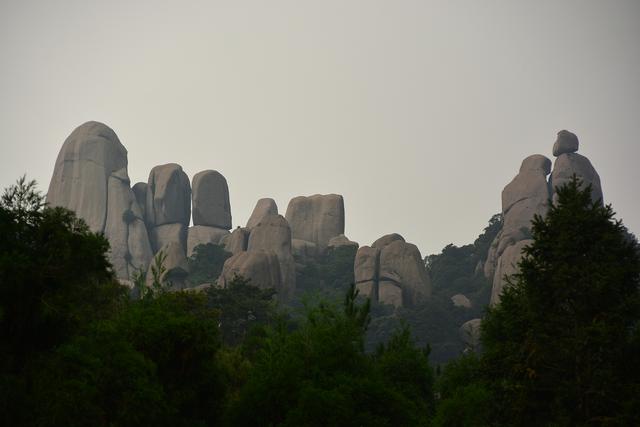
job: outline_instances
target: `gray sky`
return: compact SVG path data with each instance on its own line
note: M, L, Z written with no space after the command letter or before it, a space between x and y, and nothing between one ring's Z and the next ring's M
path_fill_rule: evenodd
M581 153L589 157L601 176L605 197L632 231L640 233L640 206L636 186L640 179L640 1L537 0L533 1L302 1L14 1L0 0L0 186L4 188L25 172L46 191L60 146L71 131L86 120L102 121L114 129L128 150L131 181L146 181L152 166L175 161L191 176L202 169L220 170L229 183L234 225L244 225L258 197L274 197L282 214L292 196L336 192L345 196L347 236L366 245L385 233L398 232L418 246L423 255L437 252L448 243L472 243L492 214L500 210L500 192L516 173L523 158L536 152L550 156L556 132L565 127L580 136Z

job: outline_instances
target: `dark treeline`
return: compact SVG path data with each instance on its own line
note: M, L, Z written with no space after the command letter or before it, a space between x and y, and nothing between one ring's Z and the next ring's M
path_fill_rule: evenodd
M499 304L483 313L480 308L469 314L446 314L443 308L452 294L465 291L478 307L488 299L488 289L476 270L500 224L497 216L475 243L461 248L450 247L428 260L434 283L434 302L411 312L407 322L389 323L391 317L358 296L351 285L353 250L346 248L318 259L298 281L302 292L323 295L303 304L301 294L291 310L277 304L272 290L259 289L239 276L225 289L174 291L156 274L150 287L140 275L135 292L117 283L106 258L109 243L66 209L46 207L34 184L23 179L5 191L0 204L0 423L13 426L89 426L328 425L381 426L640 425L640 262L637 243L615 219L611 208L591 202L589 189L581 190L576 180L559 192L559 200L545 218L535 218L532 229L533 244L527 250L518 275L512 277ZM437 339L438 329L447 328L469 315L483 315L482 351L459 356L461 351ZM199 282L215 279L227 255L218 247L200 247L190 264ZM436 343L443 358L458 355L443 367L431 368L429 342ZM426 334L411 329L425 323Z

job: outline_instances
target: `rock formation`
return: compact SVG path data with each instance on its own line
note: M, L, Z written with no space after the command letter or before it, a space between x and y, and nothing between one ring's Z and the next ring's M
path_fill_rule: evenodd
M263 198L259 199L246 225L246 229L251 229L257 225L265 216L272 215L278 215L278 209L276 203L273 199L269 198Z
M238 227L227 237L223 237L220 242L224 247L226 251L231 253L235 255L240 252L247 250L249 235L249 230L245 228Z
M314 243L319 251L323 251L327 248L329 241L332 237L338 236L344 233L345 216L344 211L344 202L342 196L334 194L324 195L317 194L309 197L303 196L295 197L289 203L285 216L291 227L293 239L302 240Z
M187 256L191 256L197 246L205 244L220 244L222 239L226 236L230 235L229 231L215 227L212 227L200 225L194 225L188 229L186 246L187 250Z
M158 277L161 283L169 283L172 290L178 290L186 288L185 280L189 271L188 262L185 256L183 247L177 242L171 241L161 247L155 256L158 257L162 256L164 259L162 263L164 270ZM154 279L153 269L157 266L154 259L149 266L147 273L146 282L147 286L152 286Z
M452 304L456 307L469 308L473 307L471 301L465 295L461 294L456 294L451 297Z
M211 170L205 170L194 175L192 184L193 224L203 226L215 227L226 230L231 229L232 224L232 220L228 186L225 178L219 172Z
M222 272L217 282L219 287L227 287L236 275L246 278L251 280L251 284L263 289L270 288L276 289L277 292L280 288L281 282L280 264L277 256L274 252L264 251L256 251L250 252L246 251L242 251L227 259L224 264Z
M574 174L583 181L583 185L591 184L593 189L592 198L596 200L602 200L602 193L599 176L587 158L576 153L579 147L578 138L572 133L565 130L559 132L552 152L556 157L552 173L550 160L540 155L529 156L522 163L519 174L503 189L502 200L503 226L490 248L484 268L485 275L493 284L491 299L492 306L498 302L505 283L505 277L518 273L517 265L521 259L523 248L531 243L531 222L535 214L544 216L549 208L549 200L556 200L555 189L569 182ZM549 172L551 174L547 183Z
M474 351L478 349L480 345L481 328L481 319L473 319L464 323L460 328L460 335L462 340L465 344L468 349Z
M346 246L352 246L358 249L359 245L357 242L352 241L345 236L346 235L342 234L339 235L331 238L328 243L328 247L331 248L336 248Z
M354 263L354 274L357 287L361 295L370 297L375 301L396 306L411 306L429 297L431 293L431 284L420 253L416 246L407 242L398 234L384 236L374 242L371 247L365 246L359 248Z
M65 141L59 153L47 195L47 202L52 206L60 206L75 211L78 217L82 218L94 232L103 232L111 244L109 257L117 277L126 281L138 269L146 270L152 255L142 211L131 188L127 170L127 152L112 129L101 123L95 122L87 122L75 129Z
M188 177L179 165L172 163L154 167L149 174L146 196L146 223L152 237L152 246L155 253L169 241L178 241L186 252L187 229L190 221L191 209L191 189Z

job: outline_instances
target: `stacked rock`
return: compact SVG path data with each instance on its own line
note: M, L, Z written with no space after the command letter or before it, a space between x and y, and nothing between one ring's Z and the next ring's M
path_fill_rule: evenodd
M156 254L162 247L171 242L178 242L186 254L187 238L187 229L190 221L191 211L191 188L188 177L180 165L173 163L157 166L152 169L149 175L146 194L146 210L145 214L147 226L150 232L152 248Z
M219 244L222 239L229 234L232 220L228 186L225 178L218 171L206 170L196 174L193 178L192 198L193 220L193 226L189 228L187 242L187 256L192 255L194 248L199 245L208 243Z
M504 189L502 195L503 226L491 245L484 268L485 276L493 283L491 299L491 305L498 303L508 276L518 273L518 264L522 257L522 250L531 243L531 222L535 214L543 216L547 213L550 200L557 201L556 189L569 182L575 174L582 182L583 186L592 185L592 197L594 201L603 199L599 176L587 158L576 153L579 147L578 137L569 131L563 130L557 133L557 139L553 147L553 153L556 158L552 173L550 160L540 155L529 156L522 163L519 174ZM547 176L551 173L548 183Z
M218 284L222 286L227 286L236 274L251 280L254 285L263 288L273 287L281 299L288 299L293 293L295 289L295 265L292 254L291 245L291 229L286 219L279 214L268 214L260 219L250 230L241 228L236 229L225 242L225 248L235 254L225 262Z
M87 122L75 129L65 141L58 156L47 195L47 202L52 206L60 206L75 211L78 217L83 219L92 231L104 233L111 245L109 259L118 278L126 282L136 270L146 270L152 254L143 213L130 186L130 182L127 171L127 151L113 130L100 122Z
M406 242L402 236L395 234L386 235L375 241L371 246L364 246L359 248L354 262L354 271L356 286L360 294L380 303L393 305L397 307L413 305L429 297L431 293L431 283L419 250L415 245Z
M293 241L294 254L302 256L312 256L323 252L328 246L331 238L344 234L345 215L343 196L334 194L323 195L318 194L311 196L298 196L289 201L285 217L291 226Z

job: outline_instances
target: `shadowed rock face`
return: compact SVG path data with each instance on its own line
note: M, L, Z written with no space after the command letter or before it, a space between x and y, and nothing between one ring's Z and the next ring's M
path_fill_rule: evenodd
M220 243L224 245L226 251L231 253L235 255L240 252L247 250L249 236L249 232L246 228L242 228L238 227L230 234L228 238L223 238Z
M481 319L472 319L463 324L460 328L460 335L463 341L469 349L475 350L479 347L480 343L481 329Z
M186 228L189 225L191 213L191 189L188 177L180 165L172 163L156 166L151 171L149 176L147 189L146 208L146 221L149 228L161 225L173 223L178 223L183 224Z
M228 186L225 178L219 172L211 170L206 170L196 174L193 178L192 186L193 218L193 224L215 227L228 230L231 228L232 220Z
M289 203L285 216L290 225L292 232L292 238L300 240L305 240L316 244L319 250L325 250L330 239L344 233L345 214L344 213L344 202L342 196L334 194L325 195L301 196L293 198Z
M263 198L259 199L246 225L246 229L251 229L257 225L263 218L269 215L278 215L278 209L276 203L273 199L269 198Z
M357 248L359 245L358 243L349 239L343 234L341 234L330 239L328 243L328 247L331 248L336 248L344 246L353 246Z
M416 246L407 242L398 234L384 236L375 242L376 247L363 246L358 249L354 263L354 273L356 285L360 292L375 301L396 306L410 306L430 296L431 290L431 284L420 253Z
M189 272L188 262L185 256L183 247L177 242L171 241L160 248L156 256L163 254L165 257L163 264L165 271L160 276L161 281L171 283L171 289L176 290L185 288L185 279ZM153 284L153 271L154 263L152 262L148 269L146 282L148 287Z
M263 289L273 288L280 294L281 290L281 279L280 264L277 256L274 252L264 251L258 251L250 252L244 251L236 254L229 258L225 261L221 275L218 280L218 285L226 288L233 279L235 275L242 276L247 279L251 279L251 284Z
M75 129L64 142L57 159L47 195L47 202L52 206L60 206L72 210L87 223L92 231L104 233L111 245L109 257L117 277L126 281L136 269L146 269L152 254L142 212L131 189L127 169L127 152L112 129L100 122L87 122Z
M272 252L276 254L280 265L281 279L280 292L282 297L285 298L293 294L295 287L295 263L292 255L291 238L291 230L286 219L280 215L267 215L261 219L255 227L250 232L247 248L248 252L264 251L268 252Z
M187 243L187 256L191 256L193 254L195 247L205 244L219 244L222 238L229 235L229 231L221 228L198 225L188 228Z

